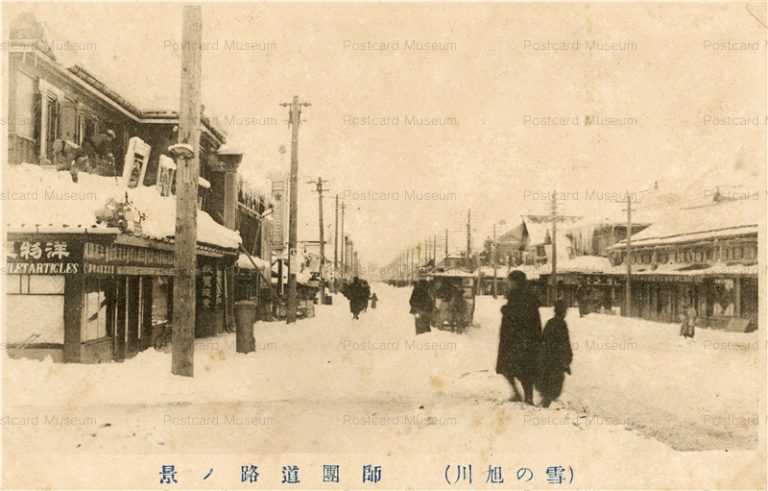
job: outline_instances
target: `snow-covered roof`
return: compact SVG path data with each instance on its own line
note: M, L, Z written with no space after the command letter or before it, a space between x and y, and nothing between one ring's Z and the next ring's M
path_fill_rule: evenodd
M665 275L686 276L739 275L758 275L758 264L735 264L717 263L709 266L695 267L697 265L674 263L676 264L665 264L659 265L655 270L649 267L643 268L633 268L632 273L633 276ZM619 267L615 267L612 272L623 273L623 266Z
M557 266L558 272L573 272L596 273L604 273L612 271L613 267L608 258L600 256L585 255L583 256L577 256L562 262L558 262Z
M534 222L526 220L525 225L529 237L528 246L534 246L544 244L546 241L551 224L545 222L541 223Z
M631 237L633 246L644 246L668 244L740 235L757 234L760 217L762 216L760 199L742 199L711 202L705 206L690 208L668 210L659 220L649 227ZM621 241L611 248L624 248L627 242Z
M55 231L65 233L82 233L83 229L105 231L109 228L96 222L97 213L110 200L124 203L126 195L137 211L146 217L141 224L140 236L151 239L164 240L173 239L175 232L176 201L174 197L162 197L155 186L126 187L121 177L105 177L82 172L78 174L78 183L73 182L69 172L61 172L31 164L6 166L6 188L13 193L13 198L5 202L7 231L29 231L32 227L39 226L41 231ZM238 233L215 222L206 212L199 210L197 218L197 238L199 242L230 249L238 248L241 240Z
M519 223L519 224L501 234L497 239L497 242L502 244L515 243L522 243L524 236L524 223Z

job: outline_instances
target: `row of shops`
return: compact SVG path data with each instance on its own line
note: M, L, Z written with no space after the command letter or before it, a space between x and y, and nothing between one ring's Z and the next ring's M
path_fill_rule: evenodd
M174 308L175 163L168 148L177 142L178 115L176 111L143 111L80 66L64 67L48 46L41 26L32 15L23 15L11 25L8 47L8 152L4 169L5 293L4 345L10 357L50 357L57 361L88 363L127 359L150 347L162 347L170 342ZM242 154L226 146L226 134L203 114L200 123L200 177L198 192L195 336L214 336L234 329L234 302L243 298L261 298L259 278L266 273L268 288L270 264L257 258L268 251L261 246L270 202L238 187ZM250 222L239 223L239 203L246 203L257 212ZM257 261L249 274L238 260L244 252Z

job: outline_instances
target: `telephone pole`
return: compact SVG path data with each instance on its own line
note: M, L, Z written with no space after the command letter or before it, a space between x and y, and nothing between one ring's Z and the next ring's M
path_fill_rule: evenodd
M444 234L445 234L445 238L444 249L445 258L449 257L448 256L449 249L448 248L448 229L445 229Z
M340 234L342 238L342 242L341 257L340 255L341 261L340 269L341 271L341 276L342 282L345 278L345 271L347 266L346 251L346 237L344 233L345 211L345 204L342 199L341 208L341 229Z
M437 249L438 235L434 233L433 238L433 243L432 241L433 248L432 253L433 265L436 266L437 264Z
M298 261L297 240L297 223L298 189L297 181L298 177L298 145L299 129L301 122L301 108L311 106L309 102L301 102L298 96L294 96L291 103L281 103L281 107L289 107L289 123L292 129L291 144L290 191L289 232L288 291L286 319L287 324L296 322L297 312L297 289L296 280Z
M631 316L631 305L632 301L631 296L632 257L631 241L632 229L632 217L631 196L628 190L626 201L627 206L626 210L627 214L626 251L625 259L626 265L626 275L625 298L625 309L624 316L628 317Z
M466 267L471 270L471 262L470 264L471 258L471 210L472 209L468 210L466 230L467 237L466 254Z
M324 182L321 176L315 181L307 181L307 182L316 186L315 190L318 194L319 218L319 230L320 252L320 299L321 305L325 298L325 251L324 228L323 203L323 193L329 190L323 187Z
M557 212L557 193L553 189L552 196L552 236L551 240L552 244L552 253L551 275L553 300L553 307L558 298L557 269L557 219L558 221Z
M201 6L183 6L182 35L182 54L178 142L169 149L176 160L177 169L176 180L176 211L174 253L174 317L172 325L172 375L194 377L194 339L196 296L195 281L196 277L197 205L199 175L201 102L201 82L202 68L201 59L202 15Z
M493 224L493 228L492 251L491 249L492 256L493 272L494 276L493 281L493 298L497 298L497 255L496 232L496 223Z
M339 221L339 198L337 193L335 196L335 210L334 233L334 273L333 290L335 294L337 290L338 261L338 257Z

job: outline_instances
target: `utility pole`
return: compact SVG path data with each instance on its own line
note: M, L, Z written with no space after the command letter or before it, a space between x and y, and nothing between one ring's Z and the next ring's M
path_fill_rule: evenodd
M551 240L552 244L552 257L551 272L552 290L553 298L552 296L553 305L558 299L557 268L557 219L558 221L557 212L557 193L553 189L552 196L552 236Z
M494 276L493 281L493 299L497 298L497 255L496 232L496 223L493 224L493 228L492 251L491 249L492 256L493 272Z
M201 6L183 6L182 33L182 54L178 142L169 149L176 160L176 212L174 244L174 308L172 330L172 375L194 377L194 339L196 296L195 282L196 276L197 209L199 177L201 102L201 82L202 68L201 59L202 15Z
M413 282L414 276L414 254L413 249L409 248L408 250L409 254L409 281L412 285Z
M291 152L290 185L289 234L288 289L286 323L296 323L297 311L297 302L296 267L298 262L297 239L297 223L298 189L297 181L298 177L298 145L299 129L301 122L301 108L311 106L309 102L301 102L298 96L294 96L291 103L281 103L281 107L289 107L289 123L292 129Z
M468 210L466 230L467 229L466 235L467 233L466 257L466 267L471 270L471 262L470 264L471 258L471 210L472 209Z
M444 250L445 258L449 257L448 256L449 249L448 248L448 229L445 229L444 233L445 235Z
M347 266L346 253L346 237L344 234L345 207L345 204L342 199L341 208L341 231L340 233L342 238L341 261L341 267L340 265L341 273L341 277L343 281L345 278L345 271Z
M437 249L438 235L434 233L433 240L433 249L432 254L433 262L436 267L437 263Z
M323 180L321 176L315 181L307 181L307 182L316 186L315 190L318 194L319 220L320 261L320 302L323 303L325 299L325 251L324 228L323 199L323 193L329 190L323 187Z
M624 315L627 317L631 316L631 286L632 264L632 251L631 247L632 223L632 219L631 196L628 190L626 199L627 207L627 219L626 252L625 258L626 264L626 275L625 298L625 311Z
M339 202L338 193L335 196L335 210L334 233L334 264L333 262L334 272L333 290L335 294L337 291L337 286L338 262L338 252L339 224Z

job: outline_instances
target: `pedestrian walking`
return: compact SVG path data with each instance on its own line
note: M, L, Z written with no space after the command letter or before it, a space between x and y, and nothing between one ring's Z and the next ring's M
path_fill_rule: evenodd
M539 362L537 387L542 396L541 406L546 408L561 395L565 377L565 373L571 374L570 366L573 356L567 324L565 320L567 309L567 304L561 300L555 303L554 310L554 317L547 322L543 330Z
M434 300L429 290L429 285L427 281L422 279L415 284L410 299L410 313L414 315L415 319L415 325L416 335L422 334L431 331L431 322L434 306Z
M518 401L522 400L520 393L516 385L516 380L520 380L524 395L524 402L533 405L533 389L537 374L537 368L538 356L541 338L541 322L539 310L539 302L533 293L529 291L525 274L521 271L516 270L510 273L506 304L501 309L502 318L497 359L496 372L504 376L510 384L513 391L512 401Z
M370 300L370 304L372 309L376 309L377 308L377 304L378 298L375 292L371 295Z
M350 310L355 320L359 319L359 315L363 308L363 304L361 301L361 294L364 294L363 287L359 278L355 276L352 281L352 282L345 286L342 291L343 295L349 300Z
M680 316L681 324L680 335L685 338L689 338L693 339L695 334L695 328L697 320L697 311L690 303L686 303L683 309L683 312Z
M367 311L369 303L370 295L371 292L369 283L364 279L360 281L362 288L360 294L361 295L362 311Z

